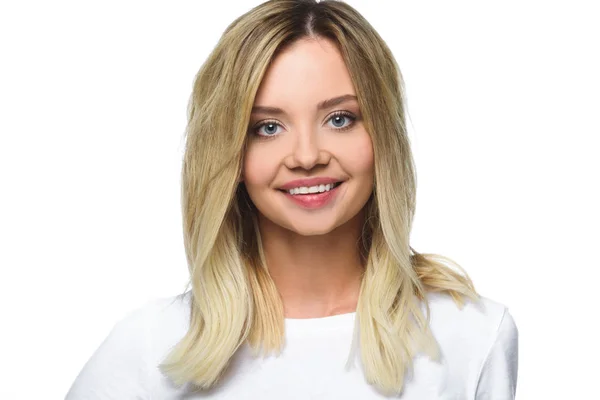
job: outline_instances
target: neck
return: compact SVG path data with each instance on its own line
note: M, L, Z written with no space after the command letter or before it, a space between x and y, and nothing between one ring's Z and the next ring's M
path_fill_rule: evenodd
M357 243L359 243L363 220L363 216L360 212L356 217L327 234L314 236L303 236L275 224L260 214L258 220L264 252L269 272L282 298L285 318L317 318L346 313L355 312L364 268Z

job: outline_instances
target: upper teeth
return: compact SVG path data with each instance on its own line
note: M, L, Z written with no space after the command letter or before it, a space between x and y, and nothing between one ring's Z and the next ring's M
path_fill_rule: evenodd
M335 185L335 183L331 183L329 184L323 185L319 185L308 187L299 187L291 189L287 191L290 194L294 195L298 194L319 193L325 192L331 190Z

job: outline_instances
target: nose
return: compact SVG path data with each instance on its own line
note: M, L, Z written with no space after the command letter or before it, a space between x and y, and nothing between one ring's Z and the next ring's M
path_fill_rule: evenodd
M300 167L306 170L310 170L317 165L322 164L327 165L331 156L329 152L322 148L318 136L318 132L308 129L297 134L290 154L286 159L286 166L291 169Z

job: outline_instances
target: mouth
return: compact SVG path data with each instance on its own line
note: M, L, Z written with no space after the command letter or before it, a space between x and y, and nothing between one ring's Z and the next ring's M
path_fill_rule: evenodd
M290 190L280 189L276 189L279 191L292 196L306 196L323 194L333 190L340 186L345 181L339 181L332 184L323 185L319 185L319 188L316 192L313 188L313 191L307 191L306 188L298 188Z
M297 206L307 210L314 210L323 208L330 204L334 204L338 194L341 189L339 189L344 182L343 180L332 184L320 185L317 186L296 188L289 190L277 189L282 192L283 196L289 200Z

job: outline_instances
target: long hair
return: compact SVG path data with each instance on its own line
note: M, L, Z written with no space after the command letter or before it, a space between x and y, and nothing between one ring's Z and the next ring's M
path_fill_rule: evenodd
M440 255L418 253L408 244L415 208L416 176L405 123L404 86L399 68L390 50L371 25L354 8L340 1L288 0L271 0L255 7L230 24L196 76L189 104L185 151L182 170L182 205L184 240L192 294L189 330L158 367L177 384L190 382L200 389L207 389L219 382L238 348L247 341L255 355L281 352L284 341L284 316L282 300L268 271L256 218L256 211L240 178L253 102L262 79L272 60L287 46L302 38L327 38L336 44L348 68L357 96L365 127L372 140L374 152L374 191L366 205L366 217L360 243L365 265L357 307L357 328L366 381L385 393L402 393L405 375L412 367L412 358L421 351L436 361L439 356L439 347L429 328L429 308L426 297L428 291L449 293L460 308L467 297L475 301L479 298L467 273L460 274L445 264L459 265ZM419 305L425 304L425 315Z

